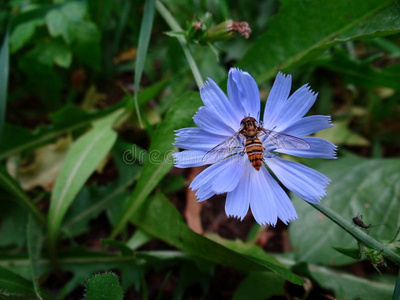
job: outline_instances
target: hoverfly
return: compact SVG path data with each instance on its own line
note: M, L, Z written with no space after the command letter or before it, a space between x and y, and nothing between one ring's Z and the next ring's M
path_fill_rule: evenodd
M264 157L270 157L270 152L265 149L260 138L277 148L290 149L309 149L310 145L305 140L286 134L263 128L261 123L259 126L255 118L249 116L242 119L240 128L238 132L213 148L206 153L203 158L203 162L207 164L221 160L235 154L239 154L243 155L246 151L249 160L255 169L259 171L262 165Z

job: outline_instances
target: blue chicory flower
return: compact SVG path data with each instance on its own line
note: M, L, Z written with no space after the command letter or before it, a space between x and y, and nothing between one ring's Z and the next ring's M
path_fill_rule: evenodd
M295 156L332 159L336 158L336 146L327 140L315 137L304 137L332 126L329 116L316 115L304 117L316 100L317 96L306 84L289 96L291 85L291 76L279 73L269 94L264 112L262 128L300 139L309 147L280 147L264 134L260 139L265 150L263 158L264 163L258 171L253 167L244 148L246 138L238 133L241 128L241 121L246 117L253 117L259 124L260 108L260 99L257 84L249 74L233 67L229 72L228 85L228 98L213 80L209 78L200 91L201 97L205 106L201 107L193 118L197 127L176 130L176 146L186 150L174 154L175 167L184 168L212 164L195 178L190 186L196 193L199 202L206 200L216 194L227 193L225 209L227 215L243 220L250 207L255 220L261 225L276 225L278 218L286 224L298 217L295 208L287 195L270 173L271 170L284 186L304 200L313 203L318 203L323 196L330 180L322 174L299 163L282 159L277 154L283 153ZM207 155L214 149L223 147L217 145L232 144L236 139L240 142L222 155Z

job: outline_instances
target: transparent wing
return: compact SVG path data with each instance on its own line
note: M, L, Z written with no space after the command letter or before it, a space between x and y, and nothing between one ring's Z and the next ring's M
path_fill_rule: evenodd
M310 145L304 140L300 138L296 137L286 134L262 128L260 128L265 135L265 139L268 143L272 143L274 145L278 148L282 148L290 150L293 149L309 149Z
M204 155L203 159L203 163L205 164L209 164L217 162L229 156L230 155L235 154L243 150L243 145L240 139L239 134L234 134L236 135L231 136L210 150Z

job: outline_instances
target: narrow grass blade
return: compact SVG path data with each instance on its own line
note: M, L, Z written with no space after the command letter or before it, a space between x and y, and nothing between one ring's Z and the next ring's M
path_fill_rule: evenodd
M18 183L8 173L3 167L0 167L0 185L6 190L12 194L17 202L27 209L44 227L46 223L45 217L41 211L35 205L30 198L22 189Z
M125 0L123 6L120 19L118 25L115 35L114 41L113 44L113 49L112 53L115 55L117 52L119 48L122 35L126 26L129 15L131 11L132 1L130 0Z
M7 91L8 86L9 66L9 40L8 31L7 31L3 40L2 45L0 51L0 143L1 145L4 127L6 111Z
M35 219L30 215L28 220L27 231L27 241L28 247L29 257L31 264L31 271L33 282L34 289L37 297L42 300L42 297L39 286L38 279L39 276L38 271L38 267L43 240L43 234L42 229Z
M397 277L397 278L395 287L393 295L392 300L399 300L400 298L400 269Z
M140 112L138 101L138 96L139 86L143 71L147 54L153 23L154 17L154 0L147 0L145 4L144 14L142 20L139 38L137 55L135 64L134 87L134 103L136 111L140 126L143 127Z

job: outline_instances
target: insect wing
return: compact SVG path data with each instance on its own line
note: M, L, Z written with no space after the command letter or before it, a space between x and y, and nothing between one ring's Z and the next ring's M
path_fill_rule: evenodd
M286 134L267 129L261 128L262 132L266 135L266 138L265 138L268 143L272 143L274 145L278 148L281 148L289 150L295 149L299 149L301 150L310 148L310 145L304 140L300 138L296 137Z
M225 140L210 150L204 155L203 159L203 163L205 164L209 164L217 162L225 158L230 155L235 154L239 152L243 149L243 145L241 143L239 139L238 134L235 135L230 137Z

